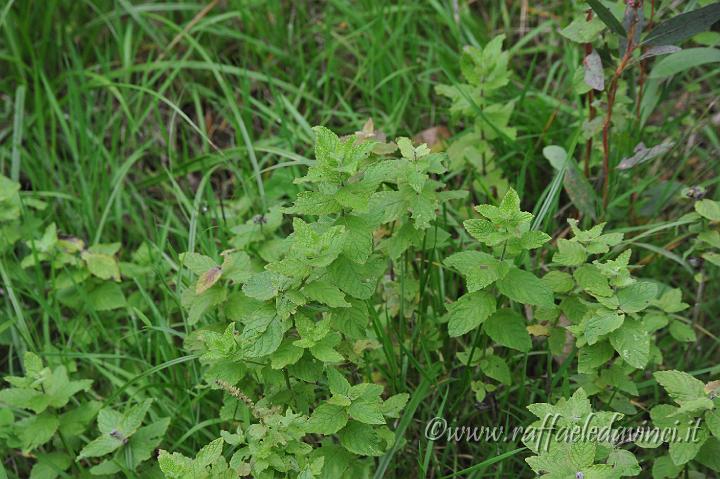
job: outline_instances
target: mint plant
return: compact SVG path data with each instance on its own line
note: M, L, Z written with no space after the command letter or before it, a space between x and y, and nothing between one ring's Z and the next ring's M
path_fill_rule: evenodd
M539 419L530 426L535 430L523 437L523 442L535 455L525 459L533 471L541 477L549 479L573 478L594 479L615 479L638 476L642 470L634 454L612 441L612 434L602 434L617 426L617 421L622 418L622 414L606 412L593 412L587 393L580 387L569 399L560 399L556 404L540 403L531 404L527 408ZM587 433L594 427L596 432L592 435Z
M670 397L678 405L662 404L654 406L650 412L653 425L658 428L676 428L677 436L670 441L655 437L645 441L638 441L639 446L649 448L658 448L663 442L668 442L668 456L659 456L653 468L653 477L663 477L672 478L679 477L694 461L716 472L720 472L720 463L717 458L720 451L720 416L717 390L720 385L716 380L706 384L687 373L675 370L654 372L654 376L659 385L663 387Z
M476 174L475 189L485 192L489 196L502 196L508 188L508 182L498 161L493 142L499 138L515 139L517 133L514 127L508 126L514 109L514 102L501 99L497 94L510 82L511 72L508 66L510 53L501 49L506 36L499 35L487 43L483 48L471 46L465 47L460 62L460 67L463 78L467 82L456 85L437 85L436 92L453 100L449 111L453 116L467 121L466 131L449 145L448 152L451 170L457 171L467 164L471 165Z
M0 390L0 402L3 406L0 415L0 451L3 445L21 450L25 454L33 456L36 461L30 473L31 477L56 477L71 467L76 449L79 445L79 436L84 433L102 405L84 395L92 385L93 381L85 379L77 380L70 379L68 369L63 364L52 368L43 365L42 360L34 353L26 352L23 357L24 376L5 376L5 380L11 386Z
M513 303L539 308L550 308L554 306L553 290L533 273L517 266L516 261L524 253L539 248L551 239L547 234L529 228L534 215L520 210L520 200L515 190L509 189L498 206L480 205L475 208L484 218L465 220L464 225L467 232L486 247L489 252L472 250L455 253L443 260L446 266L459 272L465 279L467 292L448 306L448 311L445 317L448 325L448 334L453 338L475 331L474 337L459 357L464 364L473 365L473 358L486 377L507 385L510 383L510 371L505 359L491 352L478 351L478 336L480 329L499 345L525 352L529 351L532 345L523 315L513 308ZM477 398L482 399L488 388L496 388L491 383L476 381L473 385Z
M369 463L351 459L356 456L380 456L396 442L387 418L397 418L409 397L403 393L383 399L383 386L365 382L352 385L341 370L344 363L364 364L361 345L373 340L374 334L369 328L371 301L386 267L411 250L422 250L431 231L430 243L437 244L439 227L430 228L442 203L465 195L460 192L439 191L443 185L432 176L445 172L444 155L432 153L426 145L414 146L408 138L399 138L395 146L357 137L339 138L327 128L316 127L315 162L297 183L311 188L300 192L292 206L256 218L234 230L239 236L231 243L246 250L223 251L221 262L197 253L185 253L180 260L198 278L181 294L191 327L214 310L225 322L221 328L194 331L192 345L198 351L209 386L225 391L227 400L247 409L255 421L242 431L228 466L235 471L248 471L256 477L315 477L322 471L362 471ZM174 456L163 456L166 470L192 470L196 462ZM274 236L283 214L292 215L293 233L284 239ZM311 437L336 436L343 453L328 441L313 449ZM271 249L256 249L252 244L259 239L272 243ZM401 158L387 156L397 150ZM318 218L313 222L300 216ZM211 464L201 460L203 469Z
M110 408L104 408L99 411L97 417L97 423L100 435L84 446L77 456L76 461L81 461L93 458L100 458L113 454L111 457L90 468L90 473L94 475L112 475L123 471L126 475L137 471L141 464L151 458L155 449L160 443L170 422L170 418L162 418L142 427L142 425L152 403L152 399L147 399L123 412Z

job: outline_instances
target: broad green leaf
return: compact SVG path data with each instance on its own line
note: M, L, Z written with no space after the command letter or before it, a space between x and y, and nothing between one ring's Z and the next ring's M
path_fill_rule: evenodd
M381 446L381 442L380 438L372 426L354 421L350 421L347 426L338 433L341 445L351 452L361 456L381 456L384 452Z
M695 211L702 216L707 219L711 221L720 221L720 202L715 201L708 199L704 199L695 203Z
M120 270L117 260L112 256L105 254L86 252L82 252L82 257L85 262L90 273L101 279L107 280L112 279L116 281L120 281Z
M385 420L383 416L381 399L379 398L360 398L357 400L353 401L348 410L350 417L355 420L367 424L375 424L373 425L385 424Z
M594 296L608 297L613 295L613 291L610 287L606 278L595 265L590 265L586 264L581 266L573 272L573 276L577 282L579 286Z
M343 206L331 195L313 191L303 191L298 194L293 206L287 209L283 212L304 215L328 215L340 212Z
M480 326L496 309L496 305L495 298L487 292L481 291L476 291L463 296L455 302L448 306L448 313L445 315L448 322L448 334L452 337L460 336Z
M382 408L382 412L385 416L394 418L398 418L405 407L407 403L409 398L409 394L405 393L399 393L388 398L387 400L383 401Z
M657 371L653 375L659 384L667 391L668 395L679 403L696 399L706 397L704 385L701 381L690 375L684 372L675 370Z
M310 299L316 302L324 304L334 308L347 307L351 307L350 303L346 301L345 294L336 286L325 281L315 281L302 288L302 293Z
M330 275L329 280L343 291L354 298L363 299L368 299L372 296L376 289L378 281L385 270L385 263L383 259L379 257L372 257L364 264L359 264L352 261L341 256L331 264L329 269Z
M483 324L483 330L492 340L501 345L524 352L530 351L532 345L531 338L527 331L525 319L518 313L510 309L500 309L490 316Z
M579 242L567 240L562 238L557 241L558 250L553 257L553 261L565 266L578 266L586 262L587 256L585 248Z
M498 356L494 355L490 355L480 359L479 364L480 368L485 375L502 383L508 386L511 382L511 375L510 370L505 360Z
M624 315L620 315L615 311L603 308L598 308L592 312L586 322L584 333L585 338L590 345L595 344L600 338L617 329L624 323Z
M614 331L610 336L610 342L623 360L630 365L638 369L642 369L646 366L649 359L650 347L650 337L640 321L626 319L620 328Z
M498 280L497 285L499 291L512 300L520 303L539 306L550 307L554 305L553 294L550 288L540 279L531 273L518 268L512 267L508 273Z
M180 262L198 276L217 266L216 262L212 258L193 252L191 253L182 253L180 256Z
M583 16L575 18L571 23L560 31L561 35L570 40L577 43L592 43L605 28L604 23L597 17L593 17L591 21L587 21L584 15Z
M87 296L90 307L96 311L106 311L121 308L126 305L126 299L121 288L117 283L111 282L105 282L92 290Z
M59 421L57 416L46 411L42 414L25 418L15 423L15 427L16 433L21 442L23 451L30 451L48 442L53 437L59 426Z
M465 277L468 291L471 292L477 291L485 288L506 274L509 270L509 266L486 253L475 251L463 251L452 255L444 260L444 264L459 271Z
M545 282L554 293L566 293L572 291L575 285L573 278L570 274L562 271L553 270L544 275L541 281Z
M222 454L223 444L223 438L218 438L209 443L200 449L197 454L195 460L196 463L201 466L208 466L215 462Z
M692 327L678 320L674 320L670 323L669 332L673 338L680 342L694 343L697 339L695 332Z
M590 374L611 359L613 355L613 348L608 341L601 341L591 345L587 345L579 349L578 356L578 372L582 374Z
M641 311L647 308L656 299L658 289L656 284L648 281L638 281L626 287L621 289L617 293L620 309L627 313L633 313Z

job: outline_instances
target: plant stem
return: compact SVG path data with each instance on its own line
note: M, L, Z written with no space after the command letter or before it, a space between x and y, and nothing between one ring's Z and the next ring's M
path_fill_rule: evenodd
M607 103L608 101L607 111L603 127L602 139L603 143L603 185L602 189L603 205L604 211L607 207L609 198L609 179L610 171L609 158L610 154L609 149L609 135L612 118L612 114L618 86L619 79L627 66L631 58L636 46L633 41L635 30L637 25L637 21L633 21L627 33L627 46L624 54L612 78L608 93ZM637 10L638 4L632 6ZM634 18L637 19L637 14Z

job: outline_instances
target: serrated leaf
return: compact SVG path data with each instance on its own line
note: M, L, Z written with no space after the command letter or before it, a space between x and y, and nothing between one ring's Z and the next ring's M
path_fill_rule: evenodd
M494 341L499 344L522 352L526 352L530 350L532 346L532 342L526 327L525 319L521 315L510 309L500 309L490 316L483 324L483 329L488 336Z
M497 281L498 290L503 294L512 300L520 303L539 306L550 307L554 305L553 294L550 288L540 279L533 274L527 271L512 267L509 272Z
M617 329L623 324L624 316L620 315L615 311L603 308L598 308L592 312L585 325L584 335L589 345L595 344L600 338Z
M82 257L85 262L90 273L101 279L107 280L111 279L116 281L120 281L120 270L117 260L112 256L106 254L92 253L86 251L82 253Z
M650 337L640 321L630 320L626 319L620 328L614 331L610 336L610 343L624 361L635 368L640 369L644 368L649 360L650 346Z
M350 303L346 301L345 294L336 286L325 281L315 281L303 287L302 293L310 299L316 302L324 304L334 308L351 307Z
M324 403L315 408L308 422L308 431L313 433L326 435L333 434L344 428L348 421L348 414L344 407L331 404Z
M452 337L460 336L478 327L494 312L496 307L495 298L487 292L481 291L476 291L463 296L455 302L448 306L448 313L445 315L448 322L448 334Z
M443 263L447 266L456 269L465 277L468 291L473 292L485 288L506 274L509 269L508 265L500 261L488 254L476 251L463 251L465 252L456 253L445 259Z
M348 409L348 412L351 418L362 423L374 425L385 424L385 420L382 411L382 401L378 398L359 398L358 400L352 401L352 403Z
M120 448L124 443L122 439L112 436L109 434L103 434L86 445L80 452L76 460L80 460L85 458L100 457L108 454Z
M372 426L354 421L350 421L347 426L338 433L341 445L351 452L363 456L381 456L384 452L381 447L380 438Z
M703 383L694 377L684 372L675 370L657 371L653 375L657 381L667 392L669 396L678 402L688 401L700 398L706 397Z
M557 242L558 251L553 255L553 261L565 266L578 266L586 262L587 256L585 248L581 243L560 238Z
M620 309L627 313L632 313L639 312L650 306L657 296L658 289L656 284L646 281L639 281L619 290L617 294Z

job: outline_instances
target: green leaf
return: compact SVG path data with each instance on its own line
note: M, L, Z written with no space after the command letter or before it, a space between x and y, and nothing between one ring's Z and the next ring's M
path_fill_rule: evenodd
M248 297L263 301L269 300L277 295L278 291L276 284L277 274L270 271L264 271L259 273L252 275L247 282L243 285L242 290Z
M498 356L494 355L490 355L483 358L479 361L479 366L483 373L489 377L494 379L508 386L511 382L511 375L510 370L505 360Z
M92 290L87 296L90 307L96 311L106 311L121 308L126 305L126 299L121 288L117 283L111 282L105 282Z
M15 424L16 432L21 442L23 451L30 451L48 442L53 437L59 426L59 421L57 416L48 412L35 416L31 416L19 421Z
M293 206L285 210L286 213L291 213L305 215L329 215L342 211L342 205L331 195L313 191L304 191L298 193Z
M109 434L103 434L86 445L80 452L76 460L78 461L85 458L96 457L100 457L108 454L118 449L125 444L123 440Z
M372 257L364 264L359 264L341 256L331 264L329 269L330 277L330 281L350 296L360 299L369 299L375 291L378 281L385 270L385 263L383 259L379 257Z
M688 70L695 67L710 63L720 62L720 49L704 47L697 47L683 50L669 55L656 63L651 72L648 78L655 79L662 79Z
M494 341L503 346L523 352L529 351L532 346L532 342L529 333L527 332L525 319L518 313L510 309L500 309L490 316L483 324L483 329L488 336Z
M578 356L578 372L581 374L592 374L596 369L604 364L612 358L613 354L613 348L608 341L602 341L591 345L587 345L579 349Z
M274 352L279 348L286 330L280 317L275 314L270 321L264 324L261 322L256 325L247 324L240 337L243 347L243 356L246 358L258 358L266 356Z
M606 278L595 265L586 265L581 266L573 272L573 276L577 282L579 286L594 296L608 297L613 295L613 291L610 287Z
M688 401L706 397L704 385L701 381L690 375L684 372L672 370L654 372L654 376L657 381L667 392L669 396L678 402Z
M302 293L310 299L319 303L325 304L331 307L351 307L351 304L345 300L345 294L336 286L325 281L315 281L303 287Z
M602 4L600 0L586 0L589 5L590 5L602 22L610 28L613 32L621 37L626 37L626 31L618 19Z
M394 418L398 418L405 407L409 398L409 394L405 393L400 393L390 397L382 403L382 412L385 416Z
M347 426L338 433L341 445L351 452L358 455L365 456L381 456L384 452L381 447L380 438L372 426L354 421L350 421Z
M542 279L554 293L566 293L572 291L575 285L572 276L568 273L561 271L554 270L547 273Z
M591 21L587 21L584 15L583 16L576 18L567 26L560 31L561 35L570 40L577 43L592 43L604 29L606 25L597 17L593 17Z
M217 438L200 449L197 454L194 462L202 467L209 466L215 462L221 456L224 442L222 438Z
M640 321L626 319L620 328L614 331L610 336L610 343L624 361L635 368L640 369L644 368L649 360L650 348L650 337Z
M578 266L586 262L587 256L586 249L578 242L560 238L557 242L558 251L553 255L553 261L565 266Z
M595 344L600 338L617 329L624 323L624 315L620 315L615 311L603 308L598 308L590 313L590 317L586 321L584 333L585 338L590 345Z
M36 463L33 467L30 474L30 479L56 479L60 473L67 470L72 463L72 458L67 454L59 452L49 452L51 453L38 454ZM0 478L3 478L2 470L0 468ZM8 479L6 475L4 479Z
M711 221L720 221L720 202L715 201L708 199L704 199L695 203L695 208L696 212L705 218Z
M272 369L282 369L297 362L302 357L304 350L294 345L290 342L285 342L277 350L272 353L271 358L271 365Z
M369 398L362 397L354 401L353 400L348 410L350 417L357 421L367 424L379 425L380 424L385 424L385 420L383 416L382 407L382 402L379 397Z
M92 253L86 251L82 253L82 257L85 262L90 273L101 279L107 280L112 279L116 281L120 281L120 270L116 259L112 255Z
M720 4L715 3L705 7L675 16L661 23L650 32L641 43L649 45L669 45L676 44L699 33L709 29L712 25L720 19Z
M627 313L632 313L639 312L650 306L657 296L658 289L656 284L648 281L639 281L619 290L617 294L620 309Z
M468 292L473 292L483 289L505 275L509 271L509 266L505 263L500 261L488 254L476 251L463 251L452 255L445 259L443 263L447 266L455 269L461 273L466 279Z
M673 338L680 342L694 343L697 339L695 332L692 327L678 320L675 320L670 323L669 332Z
M512 300L520 303L539 306L550 307L554 305L553 294L550 288L540 279L531 273L518 268L512 267L508 273L497 281L497 286L499 291Z
M495 298L487 292L481 291L466 294L456 301L448 306L448 312L445 317L448 321L448 334L452 337L460 336L480 326L496 309L496 305Z
M191 253L182 253L179 258L182 264L197 275L200 275L212 268L217 266L216 262L212 258L193 252Z

